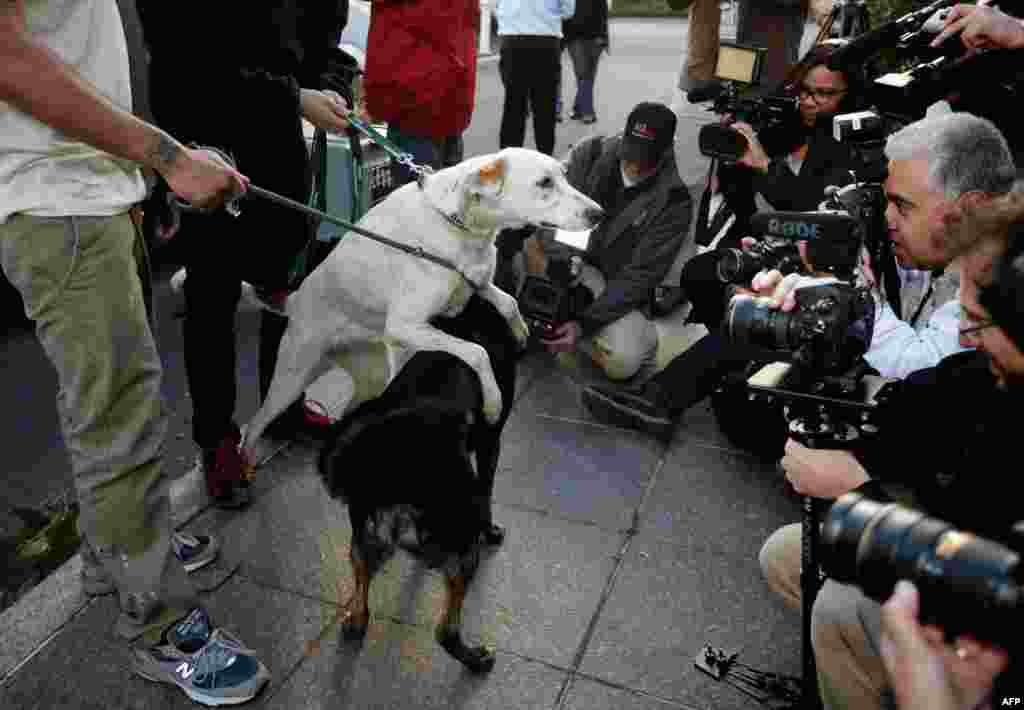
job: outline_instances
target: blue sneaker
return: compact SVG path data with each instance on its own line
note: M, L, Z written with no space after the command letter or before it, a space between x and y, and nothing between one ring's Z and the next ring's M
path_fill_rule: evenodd
M261 661L236 637L222 628L214 628L206 612L197 607L188 616L165 629L158 644L147 648L133 647L133 669L136 674L148 680L176 686L195 702L208 706L237 705L248 701L257 696L270 679L270 673Z
M193 572L213 562L219 554L219 540L211 535L195 535L179 532L173 532L171 540L172 550L177 559L182 563L187 572ZM115 589L115 584L87 540L83 539L80 551L82 562L81 578L83 591L89 596L100 596L113 593Z

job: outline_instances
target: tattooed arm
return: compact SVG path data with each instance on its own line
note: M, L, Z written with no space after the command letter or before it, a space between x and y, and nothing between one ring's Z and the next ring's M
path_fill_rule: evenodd
M235 171L213 161L203 152L188 149L164 132L114 105L49 49L36 43L25 29L24 0L0 0L0 100L75 139L114 155L144 164L162 175L177 194L189 201L202 206L217 205L230 194L244 192L246 181Z

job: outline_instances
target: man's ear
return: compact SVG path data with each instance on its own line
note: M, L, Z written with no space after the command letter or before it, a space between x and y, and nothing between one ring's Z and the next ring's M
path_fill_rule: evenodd
M466 187L466 193L467 197L479 199L480 197L497 198L501 193L505 184L507 165L506 158L499 157L483 165L468 176Z

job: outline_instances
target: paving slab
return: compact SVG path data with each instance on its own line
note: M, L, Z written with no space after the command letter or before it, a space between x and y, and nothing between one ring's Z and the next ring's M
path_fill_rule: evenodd
M577 676L573 681L566 695L565 710L697 710L697 706L659 697L651 694L598 681L582 676Z
M662 455L659 444L633 432L600 426L585 422L545 416L514 415L506 426L495 484L495 497L500 503L520 505L572 520L592 522L608 529L624 530L631 524L633 510L640 505L649 480Z
M509 653L498 651L495 668L486 676L474 676L444 652L428 630L390 621L372 624L363 643L342 641L336 632L325 639L318 654L308 659L265 704L273 710L355 709L370 710L518 708L524 710L551 708L566 675L565 671Z
M633 540L581 666L584 673L612 683L698 707L714 707L720 710L750 708L751 701L737 690L698 671L692 662L705 643L740 652L740 659L753 667L780 673L796 674L799 670L799 620L774 600L761 578L756 558L737 558L724 541L712 532L696 530L677 542Z
M661 539L678 542L687 539L696 531L720 540L731 559L755 557L764 539L779 526L799 520L801 515L799 498L788 493L783 475L775 467L749 455L687 439L674 446L663 469L652 487L651 494L640 518L639 535L640 539Z

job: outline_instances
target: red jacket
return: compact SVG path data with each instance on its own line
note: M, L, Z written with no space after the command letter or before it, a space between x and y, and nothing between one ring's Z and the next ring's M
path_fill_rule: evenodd
M480 19L479 0L375 0L372 4L364 82L368 110L372 117L396 125L405 133L439 140L462 132L468 127L474 106L477 56L477 30Z

